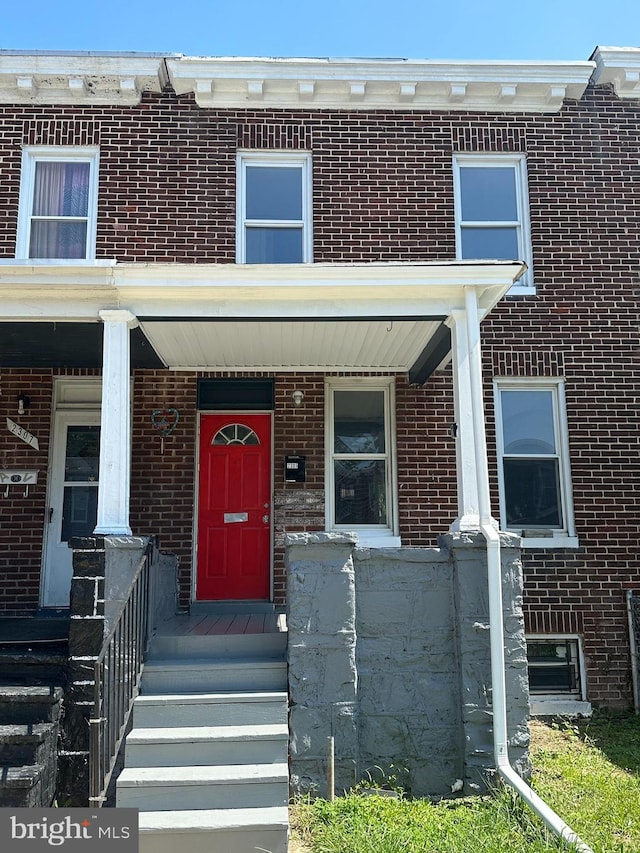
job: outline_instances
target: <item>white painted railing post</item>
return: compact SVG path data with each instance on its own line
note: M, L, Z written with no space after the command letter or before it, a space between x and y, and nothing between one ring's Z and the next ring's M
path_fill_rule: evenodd
M130 535L129 515L131 440L130 357L130 329L138 324L137 318L128 310L104 310L99 312L104 325L100 459L96 533Z

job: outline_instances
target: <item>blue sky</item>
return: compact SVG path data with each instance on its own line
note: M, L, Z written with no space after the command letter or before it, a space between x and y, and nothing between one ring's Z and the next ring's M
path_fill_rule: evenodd
M190 55L294 56L335 57L389 57L447 59L502 59L587 60L596 46L640 46L640 0L527 0L355 0L225 0L107 0L30 0L5 0L0 21L0 47L5 49L36 50L175 52Z

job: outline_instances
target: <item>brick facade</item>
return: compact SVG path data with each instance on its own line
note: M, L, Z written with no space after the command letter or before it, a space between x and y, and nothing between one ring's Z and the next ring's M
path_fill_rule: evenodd
M619 707L630 702L630 668L624 589L638 584L637 509L638 431L633 417L640 383L637 358L638 157L640 140L637 100L621 101L609 86L590 86L580 102L567 101L559 113L484 114L463 112L199 109L191 96L145 94L138 107L0 106L0 259L15 256L22 145L96 145L100 151L97 257L125 262L235 263L235 177L237 148L305 150L313 155L313 241L315 262L444 261L455 257L452 155L457 152L512 152L526 154L536 296L506 297L482 325L490 463L495 485L496 465L492 382L495 377L562 377L565 387L578 549L525 550L525 616L531 633L568 632L584 635L589 700ZM190 599L197 421L196 386L199 373L140 369L134 374L131 522L135 534L160 533L162 547L179 555L182 605ZM451 374L448 369L434 374L423 387L410 386L405 375L396 376L396 422L400 531L404 545L432 545L456 515L455 445L449 430L454 419ZM2 498L0 537L0 613L28 614L37 608L46 490L53 377L61 371L25 367L1 370L0 423L13 414L18 393L27 392L33 401L21 424L40 439L38 453L3 430L0 434L0 466L38 468L39 481L26 498ZM324 529L324 374L277 374L274 426L275 598L284 600L283 532ZM149 414L163 405L180 410L180 426L161 444ZM308 471L306 484L283 483L283 455L305 453ZM289 396L295 387L305 392L305 406L294 410ZM497 485L492 498L497 515Z

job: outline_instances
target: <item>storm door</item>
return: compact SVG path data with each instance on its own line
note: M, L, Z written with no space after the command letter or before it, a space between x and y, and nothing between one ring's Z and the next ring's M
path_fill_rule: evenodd
M42 589L42 607L68 608L72 573L72 553L67 544L72 537L90 536L96 527L99 468L100 430L100 411L77 412L57 412L54 428L49 489L49 503L46 521L46 539Z

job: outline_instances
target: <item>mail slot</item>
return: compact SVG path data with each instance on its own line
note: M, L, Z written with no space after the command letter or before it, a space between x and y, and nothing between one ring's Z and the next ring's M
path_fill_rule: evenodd
M224 523L233 523L244 522L248 521L248 512L237 512L235 513L224 513Z
M285 457L285 463L284 478L285 482L305 482L306 478L306 456L295 456L289 455Z

